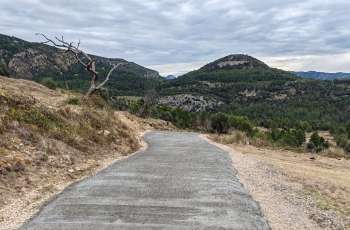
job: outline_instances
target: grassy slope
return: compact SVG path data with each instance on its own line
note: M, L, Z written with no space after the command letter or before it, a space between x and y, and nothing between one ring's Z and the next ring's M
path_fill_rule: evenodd
M81 104L81 95L60 91L54 91L31 81L10 79L0 76L0 222L0 226L10 226L26 219L33 208L54 193L60 190L73 181L88 175L114 160L133 152L140 147L139 136L143 130L155 128L167 128L164 122L153 120L142 120L126 113L116 112L109 107L99 98L93 98L92 102Z

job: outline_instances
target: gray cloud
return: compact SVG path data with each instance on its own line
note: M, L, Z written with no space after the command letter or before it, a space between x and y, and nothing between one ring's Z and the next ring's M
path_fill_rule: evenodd
M87 0L76 1L70 0L53 1L49 0L0 0L1 11L0 32L16 36L33 41L39 41L34 32L42 32L51 36L63 34L69 40L82 40L84 48L95 54L111 57L119 57L149 66L155 66L165 73L172 71L181 73L191 66L195 69L197 63L204 63L231 53L245 53L264 58L269 64L276 65L287 68L308 68L307 63L334 57L335 54L347 58L350 51L350 2L346 0L248 0L244 1L232 0L121 0L116 1L108 0L91 1ZM336 71L339 66L330 61L327 70ZM324 68L324 62L317 65L311 65L310 68ZM350 71L350 60L348 65L341 65L343 69ZM167 68L172 65L182 69Z

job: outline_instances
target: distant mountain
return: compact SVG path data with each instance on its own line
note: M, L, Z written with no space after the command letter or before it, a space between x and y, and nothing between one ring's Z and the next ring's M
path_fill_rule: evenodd
M243 69L241 70L247 69L260 68L267 69L269 68L266 64L259 60L250 56L241 54L234 54L222 58L217 60L202 67L199 71L214 71L218 70Z
M325 80L346 79L350 79L350 73L342 73L344 72L333 73L319 72L313 71L310 71L306 72L296 72L294 73L300 77L308 78L312 79Z
M172 80L176 79L176 76L172 75L167 75L169 76L163 77L167 80Z
M89 76L87 72L75 59L71 54L65 53L54 47L37 43L28 42L21 39L0 34L0 75L3 75L14 78L22 78L36 81L41 83L52 79L59 87L85 91L89 84ZM111 95L138 95L143 93L148 81L154 81L158 82L163 80L157 72L131 62L116 58L114 59L101 57L92 55L97 61L97 71L103 75L111 69L111 64L122 62L128 63L122 66L112 74L111 79L105 87L108 87Z
M278 127L287 127L307 121L313 127L322 129L332 127L332 124L341 124L350 121L350 80L323 81L298 77L294 73L270 67L261 61L247 55L230 55L208 64L199 69L186 74L171 81L164 82L159 90L163 104L192 111L222 111L247 116L259 125L265 126L278 125Z

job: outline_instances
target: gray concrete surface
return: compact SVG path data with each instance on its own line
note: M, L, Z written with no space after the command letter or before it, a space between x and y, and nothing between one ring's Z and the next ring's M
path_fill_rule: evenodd
M91 230L134 229L138 230L159 229L172 229L176 230L185 229L206 229L210 230L235 229L270 229L262 215L259 206L247 193L236 177L235 172L231 165L231 160L227 153L208 143L193 133L157 132L151 132L144 137L149 144L148 150L136 154L127 159L114 164L95 176L71 186L45 207L40 213L21 228L29 230Z

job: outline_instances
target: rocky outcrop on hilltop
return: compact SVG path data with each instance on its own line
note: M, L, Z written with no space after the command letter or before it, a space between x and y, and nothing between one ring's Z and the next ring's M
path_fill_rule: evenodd
M223 69L245 69L263 68L268 68L270 67L263 62L257 59L247 55L241 54L233 54L235 55L230 55L217 60L204 66L199 70L206 71L213 71Z

